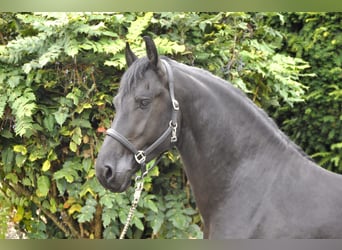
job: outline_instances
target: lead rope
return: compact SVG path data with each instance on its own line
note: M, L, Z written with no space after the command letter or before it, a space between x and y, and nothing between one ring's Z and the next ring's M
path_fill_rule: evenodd
M130 208L126 222L122 231L120 235L119 239L124 239L125 236L127 232L129 226L134 214L136 208L140 199L142 190L143 190L144 178L139 179L141 180L136 180L135 186L135 191L134 196L131 207ZM138 176L136 179L139 177L141 177L142 176Z
M134 213L139 202L143 188L144 184L144 180L146 176L150 171L152 169L159 163L163 155L162 153L157 159L154 164L145 171L141 176L137 176L135 179L135 191L133 196L133 200L127 217L126 222L122 231L120 235L119 239L124 239L125 236L127 232L129 226L133 218ZM144 162L140 164L145 166L145 162Z

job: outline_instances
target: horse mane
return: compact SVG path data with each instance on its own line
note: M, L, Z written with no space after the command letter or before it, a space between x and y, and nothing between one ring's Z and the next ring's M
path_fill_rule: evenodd
M223 85L231 91L238 95L238 99L243 105L247 105L247 107L255 112L260 115L259 117L263 119L263 122L273 128L275 133L282 139L285 144L290 146L302 156L308 160L313 161L313 159L305 153L305 151L291 140L278 126L274 120L261 108L254 104L250 98L241 90L236 87L229 82L219 77L214 75L210 72L206 70L199 68L186 65L179 63L173 60L168 59L168 62L178 69L188 74L201 78L208 77L211 81L207 81L210 83L214 79L216 79L216 83Z

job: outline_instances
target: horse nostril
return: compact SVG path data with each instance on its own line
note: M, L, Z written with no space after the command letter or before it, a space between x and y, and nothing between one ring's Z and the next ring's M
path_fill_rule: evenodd
M104 169L105 167L104 174L105 178L108 180L112 178L113 174L112 168L109 166L105 166Z

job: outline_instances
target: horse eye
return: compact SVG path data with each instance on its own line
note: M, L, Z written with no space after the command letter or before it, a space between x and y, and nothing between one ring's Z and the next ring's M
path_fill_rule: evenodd
M139 107L143 109L147 107L151 102L151 99L146 98L144 99L139 100Z

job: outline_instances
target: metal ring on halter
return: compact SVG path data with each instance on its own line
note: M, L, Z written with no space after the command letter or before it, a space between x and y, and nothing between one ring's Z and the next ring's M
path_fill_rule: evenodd
M170 119L169 126L173 129L177 129L178 125L176 121L175 123L171 120Z
M179 104L177 100L176 99L172 99L172 101L173 109L176 111L180 110L179 109Z

